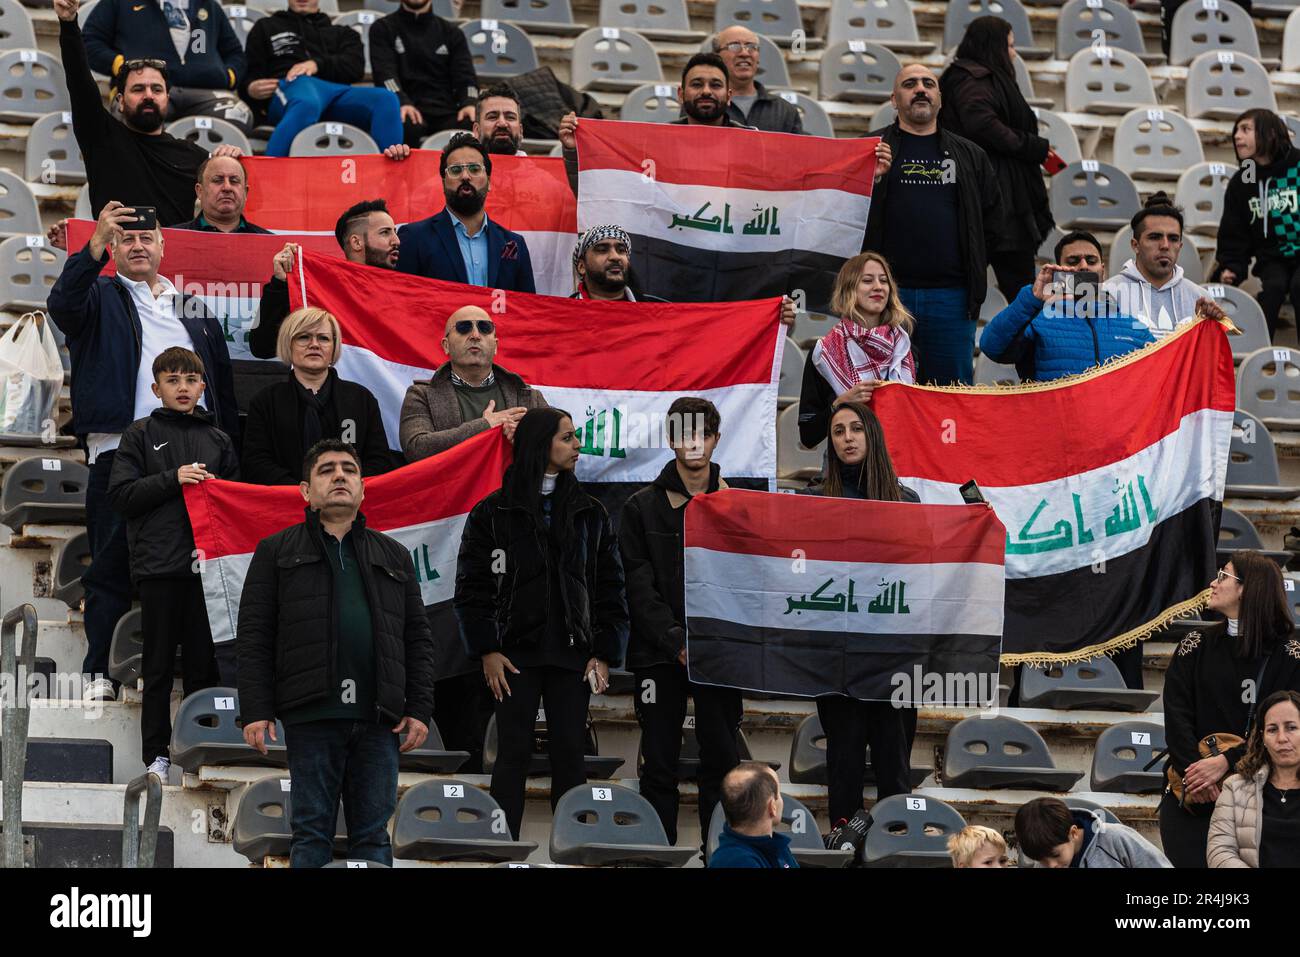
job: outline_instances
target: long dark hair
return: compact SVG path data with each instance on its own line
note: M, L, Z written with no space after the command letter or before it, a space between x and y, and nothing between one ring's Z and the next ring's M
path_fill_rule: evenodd
M1007 39L1012 31L1011 23L994 16L982 16L971 21L956 51L955 58L969 60L1014 79L1015 71L1007 46Z
M1249 733L1246 753L1238 763L1235 771L1249 780L1264 766L1272 767L1271 759L1263 742L1263 729L1269 710L1281 703L1289 702L1300 711L1300 694L1289 688L1272 693L1260 704L1255 722Z
M1292 145L1289 131L1285 123L1278 114L1265 108L1251 108L1240 114L1233 122L1234 135L1240 123L1246 120L1251 121L1255 134L1256 151L1255 156L1256 162L1262 164L1258 157L1265 156L1270 164L1286 157Z
M564 418L573 419L567 411L553 407L530 409L517 424L513 444L513 461L503 478L503 496L513 505L523 506L541 522L542 518L542 504L541 483L549 466L552 442ZM568 500L578 485L574 471L560 470L556 484L555 501L558 505ZM552 531L561 541L567 536L568 526L566 508L552 512Z
M863 423L866 443L865 457L859 467L856 484L866 499L900 502L899 482L886 445L882 426L872 411L863 404L856 402L843 402L832 407L831 420L840 411L846 409L853 411ZM828 424L827 453L827 468L823 483L823 493L831 498L843 496L843 482L840 470L845 466L836 453Z
M1257 658L1271 652L1274 647L1294 629L1280 569L1274 561L1254 550L1237 550L1232 553L1231 562L1243 588L1239 609L1239 636L1233 647L1236 658Z

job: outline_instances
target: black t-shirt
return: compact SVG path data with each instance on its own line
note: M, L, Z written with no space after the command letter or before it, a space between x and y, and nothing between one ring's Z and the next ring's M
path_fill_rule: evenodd
M915 288L965 287L967 283L961 256L959 233L959 201L955 162L941 152L939 133L917 137L902 130L889 172L887 207L885 212L884 253L900 286Z
M1300 791L1292 789L1285 794L1286 800L1282 801L1283 793L1267 781L1263 787L1262 830L1259 863L1261 868L1280 867L1295 868L1300 866Z

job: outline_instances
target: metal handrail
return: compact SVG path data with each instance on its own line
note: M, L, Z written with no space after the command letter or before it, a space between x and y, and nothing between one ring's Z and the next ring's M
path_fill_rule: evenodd
M128 783L125 791L122 850L122 868L153 868L156 851L162 800L162 781L156 773L147 772ZM139 820L139 801L141 793L147 793L145 805L145 819L142 826Z
M34 669L38 622L36 610L28 603L10 610L0 622L0 717L0 738L3 748L3 860L0 864L6 868L22 868L24 863L22 805L30 714L28 706L28 680ZM16 629L20 621L23 626L21 654L17 648ZM3 683L10 683L7 692L3 687Z

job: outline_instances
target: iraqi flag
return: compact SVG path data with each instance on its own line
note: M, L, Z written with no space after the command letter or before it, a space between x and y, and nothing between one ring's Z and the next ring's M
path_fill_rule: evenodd
M477 668L465 655L451 604L454 593L457 559L464 522L474 505L500 487L502 476L511 458L511 447L499 429L488 430L437 455L381 476L366 479L362 510L368 527L392 536L410 551L435 640L437 676L444 679ZM208 616L214 642L232 642L237 636L238 614L245 576L259 541L304 520L304 502L297 487L268 487L218 480L185 486L185 500L196 543Z
M783 337L779 322L780 302L672 304L589 301L496 290L417 277L307 254L289 281L291 306L311 305L327 309L339 320L345 345L337 368L341 377L364 384L377 398L391 446L398 449L399 419L404 394L414 380L428 379L446 357L441 347L446 316L465 305L485 308L498 324L500 346L495 362L543 393L548 404L571 412L583 444L576 475L582 482L645 483L656 478L670 454L664 439L664 419L673 399L685 395L708 397L719 408L726 436L715 456L724 476L773 482L775 475L775 417Z
M632 236L632 266L647 293L677 301L734 301L790 294L808 310L828 311L834 278L845 260L861 252L874 177L876 138L832 139L719 127L584 120L578 126L579 194L577 218L580 231L601 224L621 224Z
M900 481L914 489L925 503L959 502L959 486L974 478L1006 528L1006 614L1003 662L1033 664L1077 661L1129 647L1177 617L1203 607L1214 572L1217 514L1223 500L1235 396L1232 355L1222 326L1209 320L1185 325L1169 337L1090 372L1062 381L1009 387L942 388L888 384L876 390L872 400Z
M893 700L900 703L988 706L996 701L998 657L1003 627L1003 528L991 510L978 506L940 506L726 490L692 499L685 512L685 600L689 675L692 681L785 695L843 694L863 700Z

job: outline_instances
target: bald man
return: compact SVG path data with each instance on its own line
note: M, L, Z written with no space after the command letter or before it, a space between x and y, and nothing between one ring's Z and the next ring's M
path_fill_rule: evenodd
M884 254L891 266L902 302L917 320L912 340L918 382L944 385L973 382L973 355L976 321L987 290L988 251L997 239L1001 224L999 184L987 155L978 145L937 125L942 104L937 76L922 64L908 64L897 73L891 98L898 117L893 125L866 134L881 137L890 150L893 163L874 187L863 248Z
M750 126L762 131L803 134L801 115L793 104L770 92L755 79L759 68L760 50L757 34L743 26L733 25L716 34L712 41L713 51L719 55L727 66L730 83L731 96L727 112L733 123Z

